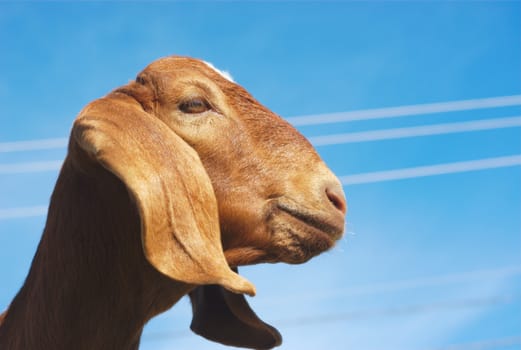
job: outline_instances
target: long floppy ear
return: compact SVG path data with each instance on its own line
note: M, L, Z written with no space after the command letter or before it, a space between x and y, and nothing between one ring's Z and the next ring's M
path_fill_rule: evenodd
M144 252L147 259L157 270L174 279L191 284L218 284L233 292L254 295L256 290L251 283L230 269L225 259L221 244L217 204L211 182L195 150L157 118L146 112L138 102L127 94L116 91L101 99L94 101L85 108L75 122L71 136L71 147L78 146L124 183L136 204L141 218L141 234ZM122 91L127 91L136 86L132 84Z
M282 338L277 329L262 321L249 306L244 296L239 294L231 293L217 285L207 285L197 287L189 293L192 305L193 317L190 328L196 333L210 340L227 345L257 349L269 349L278 346L282 343Z

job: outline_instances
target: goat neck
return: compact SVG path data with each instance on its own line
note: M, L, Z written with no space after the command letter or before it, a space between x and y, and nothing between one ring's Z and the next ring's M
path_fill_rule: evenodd
M168 309L181 297L189 291L190 286L167 278L152 267L144 257L141 244L139 217L124 185L113 175L97 164L84 159L81 163L76 161L86 155L75 154L67 156L52 196L46 226L28 276L22 288L10 306L0 330L0 350L73 349L137 349L144 324L155 315Z

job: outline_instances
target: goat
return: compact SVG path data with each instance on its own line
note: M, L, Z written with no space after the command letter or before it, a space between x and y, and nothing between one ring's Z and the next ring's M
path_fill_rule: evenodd
M237 266L267 262L302 263L332 247L343 233L346 204L341 185L307 140L286 122L256 101L247 91L202 61L185 57L171 56L152 62L130 83L87 105L75 120L69 139L68 151L51 197L45 228L26 280L5 313L0 316L0 350L138 349L142 330L148 320L171 307L184 295L189 294L193 312L191 330L208 339L232 346L267 349L280 345L283 338L276 329L260 320L247 303L244 294L255 295L254 285L238 274Z

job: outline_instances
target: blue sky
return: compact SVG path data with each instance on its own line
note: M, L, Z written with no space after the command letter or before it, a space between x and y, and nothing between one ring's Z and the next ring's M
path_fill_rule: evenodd
M521 3L516 1L404 2L158 2L0 2L0 226L0 310L6 307L24 280L45 221L41 208L46 206L57 175L55 162L64 158L64 147L14 152L11 142L67 137L74 117L85 104L134 78L137 73L154 59L174 53L202 58L229 72L261 102L297 125L299 116L315 115L318 124L297 126L308 137L361 133L384 130L401 129L402 137L319 146L317 151L340 177L377 172L378 181L345 184L349 207L346 236L335 249L301 266L261 265L241 269L257 286L258 295L250 303L265 320L277 326L285 338L281 349L362 349L366 350L495 349L521 349L521 170L519 158L521 154ZM190 311L188 300L184 300L148 325L142 339L142 349L225 349L189 333ZM491 168L491 158L504 163L497 168L385 181L382 172L399 169L429 166L478 161L478 168ZM500 96L515 96L493 107L457 109L441 105L435 113L390 117L395 107L452 101L471 100L470 106ZM484 121L495 126L478 132L466 123L467 131L416 137L414 127L446 124ZM381 118L322 123L329 113L356 111L361 116L375 108L385 108ZM508 117L511 127L496 127Z

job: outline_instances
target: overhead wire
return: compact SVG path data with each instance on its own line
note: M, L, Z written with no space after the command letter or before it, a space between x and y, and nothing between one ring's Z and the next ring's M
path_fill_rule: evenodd
M289 122L295 126L315 125L346 122L354 121L392 118L408 116L451 112L469 110L486 109L521 105L521 95L512 95L510 96L503 96L433 103L408 105L370 109L356 110L344 112L291 117L284 118ZM63 148L67 145L68 138L50 138L48 139L40 139L5 142L0 142L0 153L44 150L48 149Z
M521 95L506 96L403 106L353 111L349 112L288 118L294 125L302 125L337 122L367 119L386 118L432 113L502 107L516 105L521 105ZM363 142L461 132L478 131L521 126L521 116L479 120L463 122L378 130L311 137L311 141L315 147L342 143ZM479 159L475 160L370 172L340 176L343 185L350 185L365 184L430 176L509 167L521 165L521 154L500 157ZM68 138L54 138L0 143L0 153L39 150L65 147ZM41 161L0 164L0 174L15 174L54 171L58 171L62 165L62 160ZM36 206L0 209L0 219L21 218L45 215L47 211L44 205Z
M0 220L11 219L20 219L25 218L45 216L48 210L48 205L37 205L39 206L17 207L0 209Z
M351 297L368 296L376 294L387 294L409 290L423 288L432 288L465 283L470 283L478 281L483 282L489 280L494 280L512 278L516 278L521 276L521 265L506 266L495 268L484 269L426 277L382 282L365 285L336 288L329 288L326 290L312 290L289 296L284 296L270 297L264 302L261 296L257 299L259 303L271 306L293 302L306 302L312 300L330 299L341 296L344 297Z
M453 101L421 104L409 105L362 110L358 110L346 112L321 114L317 114L306 116L289 117L285 119L295 126L317 125L334 123L391 118L439 113L443 113L470 110L495 108L521 105L521 95L506 96Z
M7 142L0 142L0 153L15 152L27 151L44 150L60 148L65 148L69 140L66 138L51 138L47 139L39 139L19 141Z
M24 162L14 163L0 164L0 174L10 174L31 173L40 172L55 171L59 170L63 162L62 160L53 160L51 161L44 161Z
M469 161L447 163L425 166L405 168L340 176L339 179L343 186L349 186L399 180L468 172L494 169L517 166L521 166L521 155L507 156L481 159ZM48 212L42 204L38 206L13 208L0 209L0 220L7 219L24 218L44 215ZM33 171L51 170L37 163ZM49 168L53 166L54 170L58 170L61 165L61 161L56 163L50 164ZM27 164L20 169L28 170L31 166Z
M374 183L390 181L425 177L439 175L451 174L475 171L517 166L521 165L521 155L506 156L491 158L486 158L475 160L440 164L434 165L414 167L356 174L351 175L339 176L340 181L344 186L351 185Z
M517 127L521 127L521 116L514 117L498 118L463 122L438 124L376 130L317 136L312 136L307 139L316 147L352 143L377 141L393 139L397 139L438 135L455 133L472 132Z
M316 147L346 143L379 141L389 139L396 139L453 133L470 132L496 129L517 127L521 127L521 117L511 117L507 118L501 118L455 123L436 124L432 125L367 131L339 134L309 137L310 142ZM0 164L0 174L34 173L35 172L56 171L61 167L62 161L56 160L51 161L40 161ZM33 146L39 145L37 141L23 141L21 146L8 146L0 144L0 150L3 149L5 153L9 150L18 151L25 149L23 145L27 144ZM47 143L43 142L42 144L50 146L60 144L57 142L51 142Z
M479 308L516 303L521 302L521 295L513 294L505 294L501 295L496 295L443 301L428 303L424 303L366 309L318 314L311 315L307 316L295 317L273 321L280 327L300 327L318 324L328 324L341 322L358 321L368 319L386 317L397 317L410 316L415 314L419 314L443 312L453 312L459 310L473 308ZM175 330L173 331L153 332L145 333L143 337L143 341L147 341L164 340L170 338L188 336L191 334L189 330Z
M521 336L512 336L510 337L506 337L490 339L486 339L482 340L464 343L456 344L440 347L425 349L421 350L484 350L503 349L506 347L510 347L518 345L521 345Z

